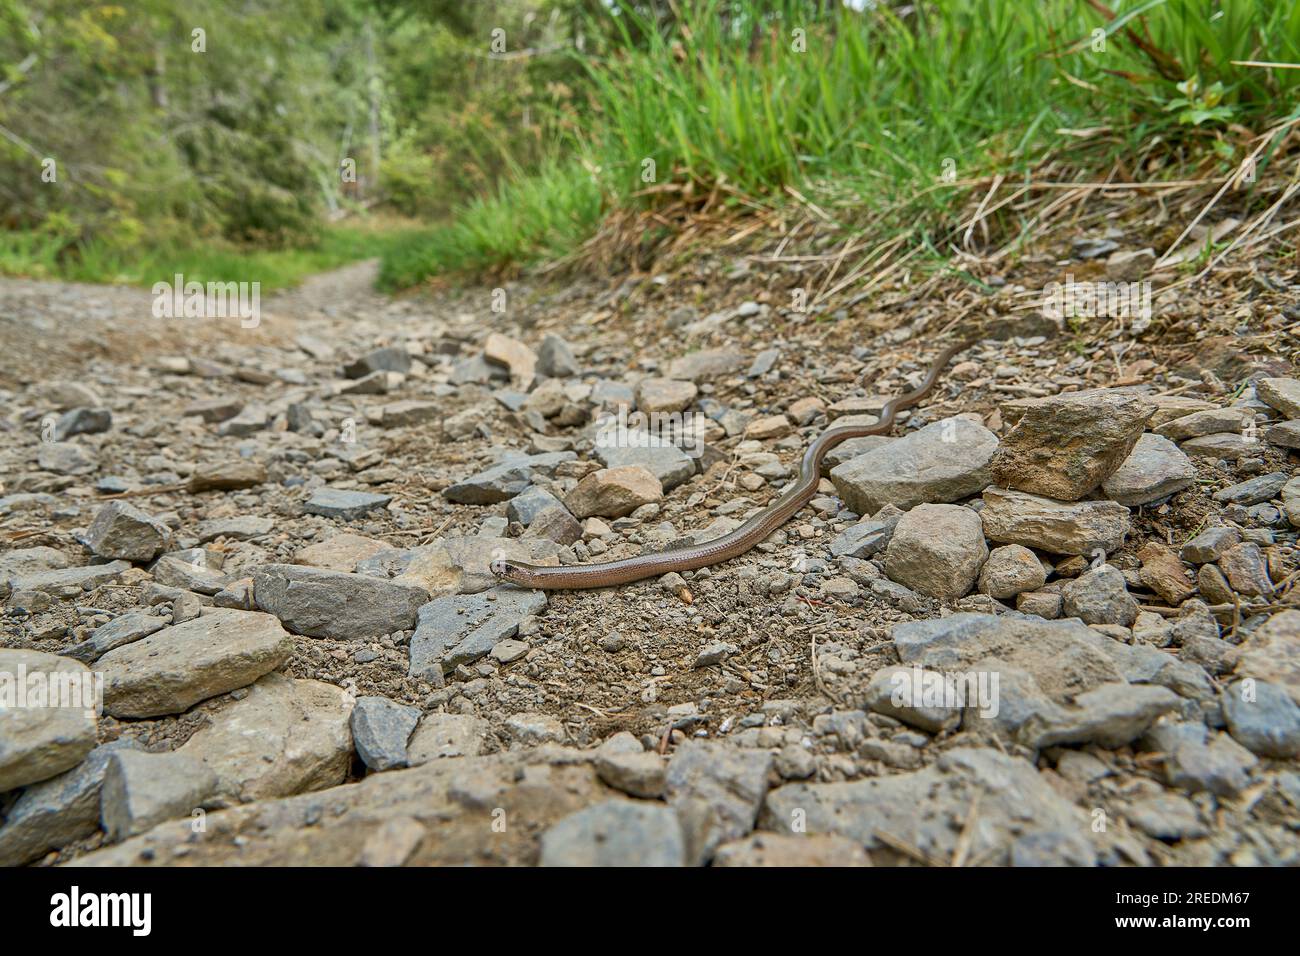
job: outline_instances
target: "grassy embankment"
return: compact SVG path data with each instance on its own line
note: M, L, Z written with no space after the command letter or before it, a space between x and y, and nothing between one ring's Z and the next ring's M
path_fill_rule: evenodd
M723 214L800 203L842 226L925 246L976 184L993 175L1024 179L1045 162L1101 176L1159 179L1227 173L1244 161L1251 136L1300 113L1300 69L1243 64L1255 61L1300 64L1300 7L1291 0L1137 0L1133 2L962 0L917 4L904 19L884 4L877 11L840 10L828 19L806 20L793 4L783 14L754 17L744 2L676 4L684 19L669 29L633 31L614 54L588 63L591 104L579 137L558 144L542 170L510 176L495 192L464 205L453 222L394 243L384 257L380 281L390 289L413 285L437 275L514 268L572 253L613 214L691 199ZM644 179L648 159L654 163L654 182Z

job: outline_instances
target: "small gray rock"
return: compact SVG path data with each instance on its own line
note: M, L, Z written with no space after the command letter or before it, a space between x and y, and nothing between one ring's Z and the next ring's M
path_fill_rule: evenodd
M946 503L958 501L982 490L990 481L989 463L997 447L997 438L985 428L964 418L952 418L930 424L901 438L875 448L832 469L829 476L844 503L858 514L872 514L888 503L907 510L923 503Z
M621 800L609 800L569 815L548 829L541 837L540 865L550 867L632 866L643 867L677 867L686 864L686 848L681 826L674 811L660 804Z
M1150 798L1133 803L1124 810L1124 815L1136 828L1150 837L1171 843L1186 839L1198 839L1209 834L1209 829L1200 819L1196 807L1190 800L1175 794L1161 794Z
M534 747L549 743L563 741L567 735L564 726L557 718L547 714L531 712L513 714L506 722L506 731L516 744L526 747Z
M560 336L549 333L543 337L537 353L537 371L544 376L554 378L572 377L580 374L581 368L567 342Z
M167 626L167 622L161 617L138 611L124 614L95 630L89 639L82 643L74 645L65 652L67 656L87 664L92 663L110 650L149 636Z
M1012 544L999 547L990 551L988 559L979 573L979 591L1001 600L1009 599L1027 591L1035 591L1046 582L1046 572L1037 556L1025 546Z
M377 349L345 365L343 370L346 377L350 379L361 379L378 371L392 371L405 374L410 371L412 362L409 354L405 348L397 347L387 347Z
M1224 716L1232 737L1255 754L1282 759L1300 756L1300 708L1283 689L1264 681L1237 681L1225 690L1221 698Z
M441 675L463 664L472 663L487 654L501 641L514 636L524 618L540 612L547 604L545 592L538 590L525 590L510 586L494 588L483 593L454 595L437 598L419 608L418 625L410 643L410 674L415 677L433 677L441 681Z
M428 600L428 592L419 586L362 574L341 572L296 565L267 564L253 570L253 592L258 608L276 616L292 632L309 636L351 640L378 637L415 626L417 612Z
M142 832L164 821L189 816L218 791L217 775L198 759L176 753L148 753L126 749L114 752L108 763L101 794L101 822L109 840L118 841Z
M509 521L521 523L526 528L543 511L551 507L563 507L562 502L551 493L539 487L534 486L528 488L508 501L506 512Z
M926 672L918 666L906 667L896 665L880 669L873 675L866 692L864 704L871 711L889 716L932 734L936 734L955 728L961 720L962 712L960 707L951 707L925 703L925 681L945 681L945 676L937 672Z
M1257 438L1244 436L1235 432L1212 434L1189 439L1181 444L1182 450L1190 456L1199 457L1215 458L1232 461L1257 455L1260 451L1260 444Z
M59 417L55 424L54 433L55 440L61 442L74 435L100 433L108 431L112 425L112 415L108 409L80 407L70 410Z
M1226 577L1233 590L1242 595L1250 597L1272 595L1273 585L1269 577L1267 563L1259 546L1252 542L1242 542L1227 549L1218 559L1218 566Z
M1241 534L1237 529L1229 526L1219 526L1206 529L1184 544L1180 553L1182 558L1192 564L1205 564L1218 560L1228 549L1241 541Z
M876 517L865 519L850 527L833 539L830 545L831 554L836 558L847 557L865 559L885 549L888 545L899 520L903 516L901 510L892 507L881 511Z
M218 538L225 538L231 540L244 541L270 533L275 524L271 518L252 515L242 515L234 517L209 519L200 523L197 530L198 543L203 544Z
M1277 497L1290 478L1286 472L1274 472L1223 488L1214 494L1214 500L1221 503L1228 503L1248 506L1266 502Z
M373 771L382 771L407 766L407 744L420 719L419 708L401 705L383 696L364 696L357 699L350 718L350 725L357 752L367 767Z
M1087 624L1109 624L1130 627L1136 619L1138 610L1136 602L1128 592L1126 582L1122 573L1109 565L1103 565L1072 580L1062 589L1063 611L1067 617L1078 617Z
M98 463L92 452L74 443L62 442L47 443L42 442L38 455L37 465L43 470L63 475L87 475L98 469Z
M1132 450L1119 467L1102 482L1102 490L1108 498L1126 506L1136 506L1152 503L1190 487L1196 479L1196 469L1190 458L1171 441L1158 435L1144 434L1139 437Z
M738 649L735 645L719 641L715 641L708 644L699 651L693 666L698 669L720 663L728 657L736 653Z
M1165 776L1170 785L1192 792L1207 791L1221 797L1233 797L1250 785L1249 772L1258 762L1255 756L1225 733L1216 733L1211 736L1204 723L1160 723L1150 731L1143 740L1148 749L1163 753Z
M386 507L392 500L392 496L334 488L326 486L315 490L303 507L304 513L350 521L355 520L378 508Z
M122 501L111 501L99 511L87 532L87 544L97 556L142 562L149 561L167 548L171 540L171 532L165 523Z
M593 758L593 764L599 776L606 784L632 796L650 799L658 799L662 797L666 783L666 764L663 758L656 753L644 751L639 743L630 733L622 732L607 740L597 749Z
M1116 682L1105 684L1074 697L1073 706L1044 718L1031 718L1020 734L1021 741L1037 750L1053 745L1094 743L1109 748L1124 746L1141 736L1156 719L1178 707L1180 697L1164 687Z
M450 486L443 491L443 498L454 503L483 505L507 501L527 489L536 474L546 475L553 474L556 467L562 462L577 459L574 452L556 452L529 456L521 455L511 457L487 469Z

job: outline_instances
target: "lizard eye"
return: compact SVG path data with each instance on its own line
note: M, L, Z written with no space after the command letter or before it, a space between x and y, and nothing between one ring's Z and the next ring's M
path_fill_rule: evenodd
M494 575L503 576L509 572L509 563L504 559L494 559L489 566L490 570Z

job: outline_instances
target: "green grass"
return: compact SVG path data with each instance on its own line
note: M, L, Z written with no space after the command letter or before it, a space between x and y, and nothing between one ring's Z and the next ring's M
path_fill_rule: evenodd
M170 282L178 272L189 282L259 281L263 293L290 287L310 275L371 257L386 257L395 250L409 246L421 231L408 223L383 221L358 225L337 225L326 228L317 244L306 248L272 250L241 247L223 243L146 244L139 248L116 249L103 242L77 243L69 247L63 239L42 232L0 232L0 274L88 282L149 286L159 281Z
M949 220L969 181L992 172L1023 176L1050 153L1104 173L1118 157L1133 167L1160 157L1164 176L1208 154L1226 168L1244 158L1243 128L1257 131L1295 108L1300 95L1300 71L1234 66L1234 59L1300 63L1300 4L1288 0L1111 0L1112 22L1083 0L951 0L915 4L904 19L883 2L875 12L838 11L832 20L813 18L809 3L757 4L744 0L704 0L678 5L684 21L662 30L621 9L622 42L604 56L588 60L592 105L576 136L537 174L516 173L496 193L465 206L453 224L396 249L383 263L383 282L406 286L441 273L497 269L562 255L591 235L607 211L649 205L675 193L644 194L646 160L654 161L657 184L692 185L701 196L722 182L732 202L789 203L788 186L798 190L842 222L912 232L919 238ZM1060 131L1100 128L1108 131L1081 141ZM796 29L804 30L805 52L795 52Z
M474 201L450 224L411 235L404 241L395 243L383 257L379 279L380 288L393 289L414 285L433 274L486 272L565 254L591 234L600 221L602 195L598 181L587 169L558 162L545 164L541 171L532 175L516 174L514 178L502 184L497 193Z

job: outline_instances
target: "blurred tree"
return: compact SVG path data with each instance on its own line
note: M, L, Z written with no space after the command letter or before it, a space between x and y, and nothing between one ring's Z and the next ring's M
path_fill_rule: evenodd
M491 187L507 170L534 167L558 140L581 127L583 56L597 55L616 33L604 0L147 0L99 3L82 0L0 0L0 227L54 231L74 250L77 240L93 237L129 248L143 238L212 237L269 245L310 242L324 219L355 201L374 202L377 188L399 209L417 215L440 215L469 195Z

